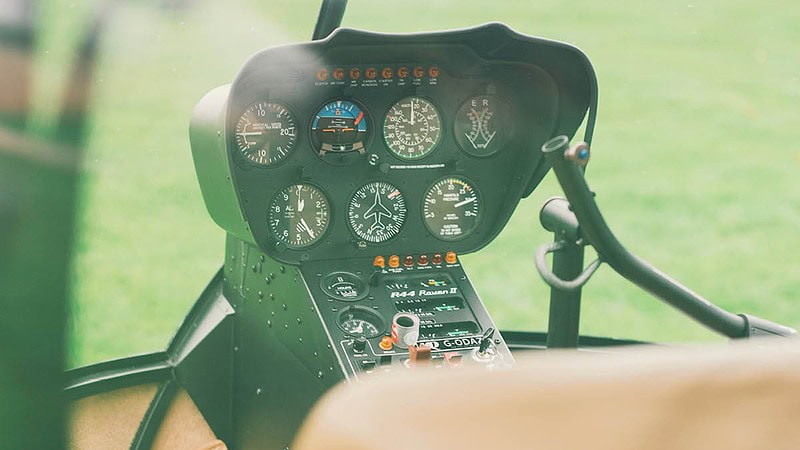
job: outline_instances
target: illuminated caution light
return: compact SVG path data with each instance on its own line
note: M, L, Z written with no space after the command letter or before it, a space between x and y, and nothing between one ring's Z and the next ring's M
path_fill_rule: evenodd
M449 264L455 264L457 261L457 257L456 253L452 251L448 251L445 257L445 261Z
M389 267L392 268L396 268L400 266L400 257L397 255L391 255L389 259Z
M385 266L385 261L384 257L379 255L374 258L373 265L375 267L384 268Z

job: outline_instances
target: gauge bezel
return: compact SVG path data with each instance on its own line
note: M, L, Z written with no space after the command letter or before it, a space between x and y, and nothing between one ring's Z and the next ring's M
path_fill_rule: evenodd
M441 109L433 99L429 96L412 94L401 97L391 103L384 114L380 130L383 142L389 154L401 161L407 162L423 160L430 157L436 153L442 143L447 132L447 128L445 122L445 116ZM421 156L413 157L409 157L398 154L390 145L386 137L386 132L385 128L387 124L389 113L396 105L405 100L414 98L421 99L427 102L432 106L438 117L440 129L437 138L432 146L426 153Z
M325 295L335 300L351 303L358 301L366 297L369 292L369 286L367 281L366 281L360 276L352 272L346 271L335 271L322 276L319 283L320 284L320 288ZM345 275L357 279L362 285L363 290L359 295L353 298L344 298L328 291L326 281L333 277L340 275Z
M483 223L484 208L483 201L483 195L474 182L470 178L460 175L450 174L437 179L426 188L423 193L420 205L420 216L426 230L435 238L444 242L456 242L467 238L477 231ZM438 232L432 230L425 215L425 202L428 195L435 186L441 182L448 179L458 179L464 182L472 188L476 194L477 200L479 206L477 216L475 220L475 225L468 231L454 238L441 237Z
M328 192L319 185L315 183L304 181L293 182L278 189L275 192L270 198L267 208L267 224L268 235L273 247L277 249L281 248L293 251L303 251L321 244L326 239L334 224L334 205ZM272 214L271 208L276 198L285 190L298 185L303 185L310 186L316 189L321 193L327 204L328 210L328 218L326 227L319 237L309 244L301 246L290 244L278 237L270 225Z
M288 102L281 100L263 99L249 103L246 107L241 110L231 124L230 129L231 134L229 138L230 145L233 150L234 160L240 167L245 168L272 169L278 168L294 157L297 152L296 150L301 146L301 138L303 135L302 124L296 111ZM294 119L295 127L297 128L294 144L284 157L273 163L261 164L250 159L239 146L236 140L236 131L239 121L250 108L259 103L270 103L279 105L286 109Z
M363 336L367 339L374 338L386 334L387 322L379 312L373 309L358 305L351 305L344 308L336 317L336 324L340 331L342 331L346 336L353 337ZM363 334L359 335L353 334L342 327L342 317L349 311L353 311L353 310L362 312L368 316L371 316L379 322L380 326L376 326L378 333L369 335Z
M345 214L348 228L353 236L358 240L372 246L384 245L393 241L402 234L408 222L409 216L409 204L406 200L406 197L402 190L394 183L383 179L372 179L374 180L369 180L357 186L349 195L346 204L346 210ZM383 183L393 187L398 191L399 191L405 206L405 214L397 233L385 240L375 242L364 238L356 232L351 221L350 212L351 204L356 194L362 189L372 184L376 184L377 183Z
M375 124L372 115L363 102L349 96L336 96L326 99L314 108L308 120L308 135L311 151L320 159L328 163L335 165L348 165L361 160L366 159L373 141ZM367 121L367 129L364 141L364 151L353 150L345 152L328 151L323 153L321 150L321 141L317 138L316 133L313 127L313 123L317 115L326 106L337 101L346 101L355 104L364 114Z
M460 103L453 116L452 136L455 142L462 152L468 156L481 159L494 156L505 150L513 139L515 131L515 122L513 118L512 104L501 96L495 93L491 94L487 93L471 94L463 99ZM504 142L493 151L487 154L479 154L465 145L457 134L457 123L459 118L459 114L464 107L470 100L477 97L490 97L499 102L505 110L504 114L506 115L504 123L506 130Z

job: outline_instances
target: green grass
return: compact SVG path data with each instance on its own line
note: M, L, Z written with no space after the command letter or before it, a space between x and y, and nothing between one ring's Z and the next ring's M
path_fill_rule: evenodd
M588 176L609 223L630 249L721 306L800 326L800 267L798 226L800 222L799 140L800 60L800 4L788 1L769 8L758 2L721 0L679 4L672 2L457 1L391 3L351 1L344 25L381 31L416 31L467 26L501 20L520 32L567 41L581 47L594 62L600 85L600 111ZM163 348L222 259L223 233L213 225L202 204L189 152L187 127L192 107L207 90L230 81L249 55L263 47L309 39L319 3L290 1L237 3L201 1L189 12L160 12L148 3L122 4L107 32L96 77L92 130L87 156L74 271L71 366ZM482 252L464 257L465 266L499 325L505 329L546 329L548 291L531 264L535 247L552 239L538 224L538 209L548 197L560 194L551 175L529 199L523 201L504 232ZM718 338L637 289L604 266L585 290L582 329L585 333L671 342L708 341ZM45 129L72 41L85 22L87 7L80 11L66 2L52 0L46 23L53 25L41 42L37 126Z

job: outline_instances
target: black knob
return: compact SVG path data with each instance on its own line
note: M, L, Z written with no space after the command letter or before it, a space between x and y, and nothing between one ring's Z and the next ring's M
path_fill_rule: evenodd
M486 352L492 342L492 337L494 333L494 328L489 328L483 335L480 343L478 351L482 354Z
M353 348L354 352L359 353L361 353L365 351L367 341L365 337L363 336L358 336L353 342Z

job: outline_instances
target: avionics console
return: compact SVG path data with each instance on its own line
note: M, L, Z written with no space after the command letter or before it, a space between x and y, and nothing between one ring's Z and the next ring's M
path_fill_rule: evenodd
M367 372L413 370L416 365L452 370L469 363L491 368L510 366L514 360L458 260L458 255L480 250L503 229L520 199L530 194L549 168L538 150L551 135L574 135L595 93L595 79L590 65L581 51L564 44L522 36L497 23L472 29L429 34L385 35L341 28L324 41L267 49L250 58L231 85L213 90L198 103L191 124L192 152L206 205L214 221L228 232L223 294L235 311L234 377L241 389L233 395L241 424L263 421L264 427L243 426L236 437L240 445L289 438L312 403L326 390L341 380L358 380Z

